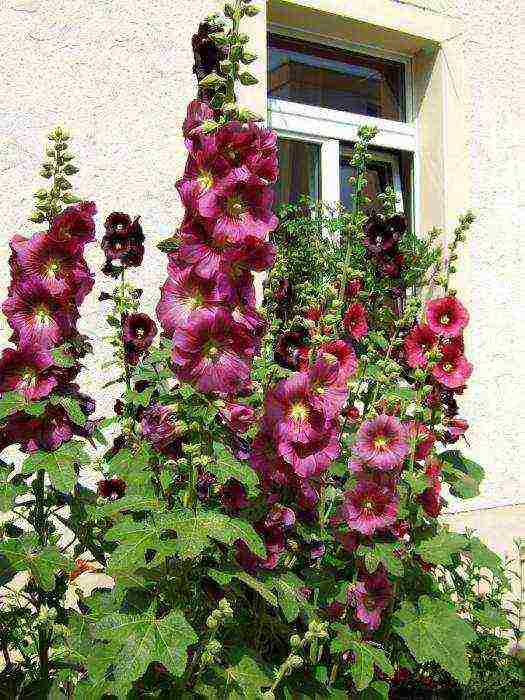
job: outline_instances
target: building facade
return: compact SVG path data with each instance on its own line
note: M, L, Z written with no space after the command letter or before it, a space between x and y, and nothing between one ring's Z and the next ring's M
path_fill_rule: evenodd
M346 200L347 155L360 123L372 123L380 127L372 169L372 186L394 185L417 231L439 226L449 236L460 214L471 208L478 217L461 261L458 290L472 312L467 348L476 372L461 403L471 425L469 454L487 470L482 495L473 501L451 503L446 517L455 528L474 527L487 543L502 554L516 556L513 538L525 537L525 414L524 331L525 265L523 239L525 196L524 80L521 62L525 37L525 5L508 0L261 0L263 10L248 27L253 47L260 57L253 67L260 84L250 89L249 107L265 115L280 136L283 173L279 195L285 199L302 190L329 200ZM149 245L138 283L147 290L145 301L152 312L164 274L164 258L153 245L176 229L182 213L173 184L182 171L185 155L180 129L187 104L195 94L190 39L201 19L221 7L219 0L74 0L14 0L0 9L0 55L2 94L0 117L0 187L3 219L0 243L0 294L3 298L8 280L8 240L14 232L25 232L46 133L58 123L71 130L80 162L79 189L83 197L97 202L101 223L111 210L140 214ZM98 288L87 301L82 323L102 351L105 330L98 316ZM83 381L92 391L103 384L104 379L89 366ZM92 250L90 264L100 268L103 259ZM9 335L5 320L0 328L2 343ZM99 409L112 406L107 391Z

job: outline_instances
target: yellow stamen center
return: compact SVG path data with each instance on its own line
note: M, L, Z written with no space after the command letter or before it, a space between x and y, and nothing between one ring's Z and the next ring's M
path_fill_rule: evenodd
M234 218L240 218L246 210L246 205L241 196L236 195L231 197L227 201L227 208L228 214Z
M198 181L201 186L206 190L210 189L213 185L214 181L212 173L209 171L203 170L199 172Z
M384 436L378 436L374 438L373 443L375 448L379 450L384 450L388 445L388 439Z
M308 419L308 408L302 403L297 403L292 406L291 412L291 416L293 420L298 421L302 421Z

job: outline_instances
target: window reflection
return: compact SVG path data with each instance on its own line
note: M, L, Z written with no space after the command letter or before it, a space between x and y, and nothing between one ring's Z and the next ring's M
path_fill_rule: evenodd
M320 146L311 142L280 138L278 142L280 175L276 188L276 205L297 203L301 196L307 195L316 200L321 200L320 173Z

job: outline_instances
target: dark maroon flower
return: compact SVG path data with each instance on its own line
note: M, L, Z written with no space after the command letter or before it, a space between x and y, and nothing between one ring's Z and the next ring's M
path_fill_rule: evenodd
M9 391L18 391L31 401L41 399L47 396L57 384L57 380L52 371L54 362L50 353L46 351L39 351L27 346L25 349L5 349L0 360L0 394Z
M441 497L441 463L435 459L431 459L425 471L426 476L430 479L431 486L421 493L418 497L418 501L422 506L427 515L433 518L437 518L441 511L443 503Z
M420 422L416 421L410 421L405 425L408 437L411 443L411 446L414 445L414 452L415 460L418 461L426 459L430 453L437 437L427 426Z
M310 336L309 331L305 328L301 328L296 330L291 330L281 334L275 346L274 357L275 362L282 367L293 370L301 370L306 368L310 346Z
M235 512L250 505L247 497L246 490L244 486L236 480L232 478L220 489L220 498L223 506L228 510Z
M141 431L143 436L147 440L158 450L170 456L179 456L181 445L181 437L183 433L183 427L172 407L168 405L154 404L143 412L141 422Z
M82 250L85 244L95 240L95 227L94 216L96 213L96 205L92 202L84 202L65 208L53 221L49 233L49 238L59 244L67 243L68 242L78 249Z
M392 597L392 587L384 571L378 569L374 574L365 576L363 580L351 585L348 590L348 603L356 608L356 615L359 621L363 623L371 631L375 631L380 626L381 622L382 613L388 606Z
M146 314L142 313L133 313L124 315L122 329L124 346L126 355L126 360L129 364L136 365L141 355L148 350L152 343L157 331L156 325L152 319Z
M437 347L438 337L431 328L423 323L413 328L407 336L404 342L404 347L407 364L413 368L426 366L428 363L428 353Z
M117 500L123 497L127 488L126 482L117 477L112 477L114 478L105 479L98 482L97 489L99 495L110 500Z
M105 271L111 276L115 276L122 268L137 267L141 265L144 253L144 236L140 222L140 217L137 217L132 221L128 214L114 212L108 216L105 223L106 233L100 243L106 257ZM120 268L114 266L116 262L120 264Z
M364 241L365 246L373 255L378 255L392 249L399 241L406 230L407 226L407 219L402 215L395 215L387 219L385 219L375 214L373 214L365 224L364 229L365 236Z

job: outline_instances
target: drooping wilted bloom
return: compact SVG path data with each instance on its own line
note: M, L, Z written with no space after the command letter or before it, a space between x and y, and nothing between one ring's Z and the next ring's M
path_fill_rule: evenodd
M59 244L69 243L78 250L82 250L86 244L95 240L95 226L94 217L96 213L96 205L92 202L82 202L66 208L54 219L49 231L49 238Z
M158 450L171 456L180 454L181 438L184 431L184 427L178 419L172 406L159 404L154 404L146 409L142 415L140 428L144 438Z
M47 396L57 384L57 380L53 373L53 359L50 353L46 351L36 351L30 347L23 349L4 349L0 361L0 394L9 391L18 391L31 401L41 399Z
M229 312L224 309L209 310L204 308L190 317L185 325L176 327L173 336L173 345L172 360L177 376L183 381L195 384L199 390L205 393L214 392L222 394L235 394L239 389L248 387L250 380L250 363L254 353L253 341L240 324L236 323Z
M430 486L421 493L418 497L418 501L422 506L427 515L433 518L437 518L441 511L443 503L441 496L441 463L436 459L430 459L425 470L425 475L430 479Z
M447 443L454 443L458 441L460 437L464 435L469 430L469 424L466 420L459 418L446 418L444 421L445 430L441 440Z
M51 238L48 232L41 232L28 239L16 235L11 242L11 247L16 257L18 276L23 276L35 279L47 287L52 294L58 295L73 293L77 304L81 304L86 295L91 291L94 283L93 276L79 252L77 244L70 239L61 244Z
M348 602L356 611L356 617L371 631L378 629L381 623L382 612L388 607L392 597L392 587L384 571L380 569L373 574L365 575L363 579L350 586L348 590Z
M220 409L220 414L232 431L242 433L247 431L255 421L256 417L254 409L246 405L233 402L226 402L224 407Z
M428 353L437 347L438 337L430 327L425 324L421 324L412 329L405 339L404 346L406 360L408 365L413 368L426 366L428 363Z
M195 274L192 268L187 268L179 272L175 272L168 277L161 290L161 297L156 309L156 312L165 334L171 336L177 327L185 323L193 312L203 309L210 309L216 306L225 299L227 291L219 288L215 279L206 279Z
M365 421L362 425L357 434L354 450L371 468L381 470L391 470L401 463L408 454L410 448L405 431L399 420L392 416L384 414L378 416L372 420Z
M152 319L146 314L142 313L134 313L130 314L125 314L122 326L122 333L126 360L129 364L136 365L139 360L141 355L149 349L155 337L157 330L156 325Z
M436 380L449 389L456 389L465 385L465 384L472 374L473 366L466 358L463 353L463 344L460 338L454 338L440 348L441 352L441 358L432 369L432 374Z
M355 302L348 307L344 315L343 320L344 326L349 335L358 340L362 339L368 332L368 323L366 310L362 304Z
M117 500L123 497L127 489L127 485L125 481L117 477L106 479L104 479L98 482L97 487L97 491L99 495L110 500Z
M234 478L228 480L220 490L220 494L219 495L223 506L230 511L236 512L243 508L249 506L249 502L247 498L247 493L245 487Z
M63 342L70 334L78 317L78 311L72 300L68 298L66 294L59 296L52 294L46 286L35 278L21 280L13 289L3 304L2 309L10 326L14 330L16 339L21 347L33 346L42 349L48 349Z
M373 535L376 531L385 529L394 524L397 518L398 508L398 498L392 489L371 479L363 479L350 491L345 494L345 499L340 511L341 516L351 529L368 536Z
M426 318L428 325L432 331L439 335L451 338L460 336L467 325L469 320L469 315L467 310L456 297L452 296L442 298L433 300L428 302L426 306Z

